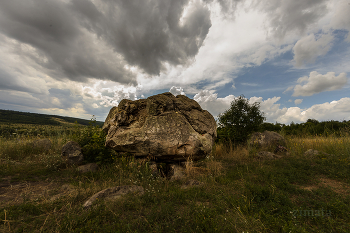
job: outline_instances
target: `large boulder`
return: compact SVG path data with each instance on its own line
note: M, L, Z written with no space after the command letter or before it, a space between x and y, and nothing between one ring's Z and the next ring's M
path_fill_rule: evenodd
M120 103L117 108L112 108L107 118L103 129L108 133L106 139L106 146L111 148L118 152L129 152L136 156L150 156L159 160L172 162L177 161L185 161L189 157L194 160L204 158L211 153L213 143L216 137L216 122L212 115L207 111L202 109L197 102L185 96L181 95L175 96L169 92L134 101L124 99Z

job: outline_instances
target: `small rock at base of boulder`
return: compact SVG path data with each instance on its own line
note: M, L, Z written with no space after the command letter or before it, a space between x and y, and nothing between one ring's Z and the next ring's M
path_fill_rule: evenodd
M174 164L170 164L166 166L168 166L168 178L169 176L171 181L176 180L183 179L185 175L185 168L179 165Z
M97 171L99 167L98 166L96 163L90 163L88 164L79 166L77 169L79 172L84 173Z
M289 155L287 148L283 146L279 145L278 145L274 151L275 154L282 155Z
M159 175L159 171L156 163L154 161L153 163L149 163L148 166L153 176L155 176Z
M132 185L130 186L118 186L110 188L105 189L95 194L91 197L83 204L83 208L86 209L90 208L97 199L110 200L117 199L123 196L124 195L131 193L138 193L139 195L143 195L144 193L144 188L141 186Z
M79 165L82 163L84 159L83 154L82 154L80 145L76 142L72 141L68 141L62 148L62 152L61 155L64 160L68 163L74 165Z
M51 141L48 139L36 139L38 140L34 140L31 144L32 148L35 149L41 149L46 151L50 150L50 149L52 145Z

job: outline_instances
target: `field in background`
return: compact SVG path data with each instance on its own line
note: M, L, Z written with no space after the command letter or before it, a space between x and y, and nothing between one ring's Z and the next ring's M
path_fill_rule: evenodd
M23 112L8 110L4 110L0 109L0 124L12 124L10 125L17 124L36 125L40 126L44 125L59 126L66 125L70 123L74 123L76 122L81 125L89 125L90 120L88 120L77 118L63 116L53 115L41 114L35 113ZM96 124L102 126L104 122L101 122L97 121ZM94 117L93 115L92 118Z
M0 137L0 210L1 232L188 232L350 232L350 143L350 137L331 137L287 138L290 155L277 160L259 160L244 146L235 147L229 144L215 144L213 151L214 156L187 166L185 180L170 181L160 176L154 176L148 167L147 161L123 157L116 158L114 163L103 165L99 171L86 174L78 173L74 167L69 167L62 163L60 155L62 145L82 128L56 126L49 129L42 126L42 132L36 135L16 133L9 137ZM102 201L89 210L84 210L81 205L95 193L105 188L121 185L136 185L145 187L145 194L141 197L130 195L116 201L106 203ZM52 141L53 147L48 151L33 150L27 142L46 137ZM203 182L202 186L185 189L181 188L188 179L194 179ZM303 154L310 148L327 153L310 157Z

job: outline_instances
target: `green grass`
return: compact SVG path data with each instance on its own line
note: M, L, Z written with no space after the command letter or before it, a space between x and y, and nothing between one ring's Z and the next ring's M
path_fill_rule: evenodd
M18 191L23 193L19 202L3 203L0 207L0 232L350 232L350 137L330 138L288 138L289 156L274 160L256 160L245 147L233 147L220 144L215 145L212 157L194 164L194 167L188 167L184 180L171 181L159 176L153 176L148 167L147 161L121 157L116 159L114 163L102 166L99 171L82 175L72 167L64 166L60 159L60 149L65 140L61 137L52 137L53 147L49 152L39 151L31 151L25 148L25 144L16 144L15 140L1 139L0 146L7 149L0 151L0 176L8 178L13 185L27 181L32 184L38 183L44 185L52 184L55 186L45 195L31 197L30 188ZM141 185L145 190L145 194L141 196L128 195L116 201L106 202L101 201L88 210L82 208L83 203L91 196L100 190L119 185ZM60 189L63 184L72 184L76 191L63 195L59 198L50 201L51 196L63 193ZM205 184L187 189L180 188L187 179L197 179ZM308 149L315 149L330 154L316 156L312 158L302 155ZM16 156L10 155L12 151Z

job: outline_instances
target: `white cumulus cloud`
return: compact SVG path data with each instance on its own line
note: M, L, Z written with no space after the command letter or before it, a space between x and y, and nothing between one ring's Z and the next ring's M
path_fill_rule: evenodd
M318 73L317 71L312 71L309 76L304 76L298 79L299 84L292 88L289 87L286 91L293 89L294 89L293 97L294 96L311 96L317 93L319 93L325 91L331 91L335 90L340 89L347 84L348 80L346 73L341 73L337 76L336 77L335 72L329 72L323 75Z
M176 96L179 95L186 95L184 91L183 92L183 88L179 87L172 86L169 91L171 93Z
M233 95L229 95L223 98L218 98L217 95L219 95L212 90L203 90L194 96L194 100L198 102L200 104L203 109L207 110L215 117L216 117L221 113L222 113L229 108L232 101L234 100L235 96Z
M301 104L303 100L304 99L296 99L294 102L296 105Z
M315 119L319 121L336 120L340 121L345 120L350 120L350 108L347 106L350 106L350 98L346 97L340 99L340 100L322 103L323 104L317 104L310 107L311 108L302 109L298 107L292 107L287 109L286 113L278 117L277 120L278 122L288 124L292 122L292 121L297 122L304 122L308 119Z
M300 67L306 64L307 63L313 63L315 62L317 57L323 56L327 54L327 53L330 49L332 45L333 36L329 34L325 34L321 35L318 39L316 39L314 34L311 34L303 38L298 41L297 42L293 48L294 54L294 59L296 63L296 67Z

